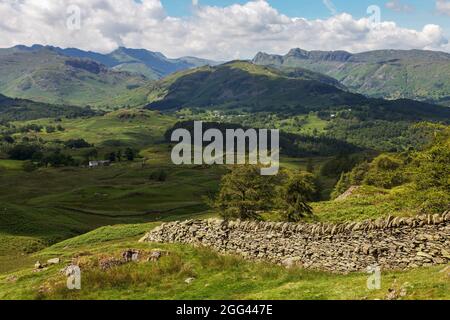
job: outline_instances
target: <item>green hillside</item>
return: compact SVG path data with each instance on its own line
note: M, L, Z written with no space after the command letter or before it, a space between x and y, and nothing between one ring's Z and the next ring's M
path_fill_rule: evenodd
M142 105L147 104L147 108L161 110L167 112L176 111L181 119L201 119L207 121L230 122L252 127L276 128L293 133L308 133L316 136L320 134L346 141L361 147L379 150L397 150L406 149L417 143L417 137L411 129L412 124L422 121L440 121L446 123L450 122L450 108L404 99L394 101L370 98L348 92L329 84L329 78L313 72L304 72L300 69L281 70L270 67L257 65L243 61L235 61L214 67L203 67L173 74L160 81L138 88L114 100L111 104L132 105Z
M352 54L341 51L330 52L322 51L307 51L299 49L292 49L289 53L283 56L258 53L253 60L254 63L262 65L273 65L279 67L301 67L330 76L336 79L352 91L371 96L392 99L404 98L445 104L449 105L450 93L450 54L441 52L414 50L383 50Z
M66 57L48 49L43 48L39 50L26 51L6 49L0 51L0 93L12 97L22 98L47 103L85 106L90 104L101 105L104 99L121 95L142 84L147 80L143 76L133 75L127 72L116 72L92 60Z
M217 108L259 111L290 111L301 113L311 109L319 110L325 106L333 106L351 104L355 104L361 97L342 91L335 87L320 81L325 77L312 73L287 74L272 68L263 67L242 61L235 61L215 67L205 67L174 74L148 87L148 100L151 108L162 109L180 109L184 107L191 107L208 108L213 106Z
M31 171L25 170L24 161L0 160L0 211L0 299L261 299L386 299L391 291L407 285L407 294L401 299L448 299L448 270L443 265L400 272L383 272L382 290L370 291L366 289L367 274L338 275L297 269L285 269L268 263L250 262L236 256L221 256L209 250L182 245L144 244L136 242L143 234L163 221L213 217L219 214L206 205L205 197L218 190L221 178L229 170L224 166L175 166L170 164L170 148L164 141L164 133L177 121L174 117L147 110L122 110L86 119L60 119L65 130L57 132L20 132L12 136L19 142L25 137L42 139L45 146L77 138L85 139L99 149L99 157L105 152L131 146L140 149L139 156L133 161L116 161L111 166L91 169L79 166L41 167ZM448 185L442 172L448 172L448 134L444 134L441 127L435 127L436 142L423 151L389 155L398 166L397 170L379 171L375 161L368 173L367 183L390 181L401 171L407 180L392 188L387 188L365 184L358 190L343 200L312 203L315 216L308 219L326 222L358 221L363 219L383 217L387 215L409 216L421 210L441 209L448 197L442 193ZM117 258L129 247L148 252L154 249L164 249L170 253L154 263L143 261L114 267L105 271L99 268L99 260ZM316 159L298 158L282 159L282 166L294 170L310 170L319 176L339 161L333 157ZM82 291L68 291L65 285L66 278L59 271L74 259L83 267ZM33 267L36 261L44 262L58 256L62 263L37 272ZM16 127L34 124L45 126L56 124L54 119L41 119L30 121L17 121L13 123ZM78 157L84 150L66 148L62 151ZM272 211L263 215L266 220L278 219ZM428 177L444 177L433 182L440 183L430 187ZM417 192L415 184L418 180L427 191ZM166 177L160 180L154 174L165 171ZM351 157L340 159L345 164L353 162ZM189 278L196 278L189 284L184 281ZM321 189L326 187L321 180Z
M365 115L376 119L395 120L442 120L446 121L450 119L450 109L409 100L402 100L390 101L378 99L370 99L363 96L347 92L327 83L327 79L315 73L298 73L279 70L242 61L236 61L213 67L204 67L174 74L158 82L150 84L147 88L146 96L149 108L163 110L175 110L185 108L195 108L260 112L274 112L280 114L306 114L312 111L336 112L348 110L358 115ZM144 88L135 91L136 95L144 98Z
M64 241L35 254L17 271L0 274L0 299L69 299L135 299L139 300L158 299L177 299L186 300L215 299L219 300L244 299L280 300L284 299L317 300L335 300L346 299L367 300L395 298L404 300L427 299L449 299L448 267L438 266L399 272L384 272L380 290L367 290L367 274L359 273L340 275L296 269L287 269L267 263L251 262L235 256L222 256L207 249L199 248L183 245L142 244L137 241L143 234L153 228L156 224L143 224L141 225L120 225L101 228L81 236ZM137 249L144 253L150 253L154 250L163 250L169 254L155 262L135 262L122 265L103 271L99 266L99 260L119 258L122 252L131 248ZM71 262L75 258L82 268L82 281L81 290L68 290L66 286L66 278L59 270ZM33 271L33 263L38 260L43 262L58 256L62 262L38 273ZM185 283L188 278L193 279L191 283Z
M30 100L9 98L0 94L0 122L4 122L22 120L31 120L43 118L53 118L66 117L70 118L86 116L92 116L96 114L94 111L89 108L85 108L65 105L53 105L45 103L35 102Z

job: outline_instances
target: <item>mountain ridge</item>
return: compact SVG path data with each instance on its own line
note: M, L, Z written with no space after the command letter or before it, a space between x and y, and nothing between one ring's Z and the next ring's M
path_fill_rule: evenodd
M390 121L408 119L415 120L450 120L450 109L445 107L406 99L400 99L392 101L365 97L364 95L352 93L335 86L317 80L309 75L302 77L290 77L286 71L270 67L257 65L244 61L235 61L213 67L204 67L174 74L158 82L152 83L144 95L148 102L148 108L163 110L175 110L185 108L193 108L235 110L246 110L250 112L273 112L293 114L307 114L311 112L326 112L332 114L338 112L349 112L364 118L370 115L371 118L382 119Z
M450 54L443 52L424 50L377 50L358 53L353 54L345 51L308 51L297 48L291 50L285 55L276 55L260 52L253 58L252 63L263 65L271 65L279 68L290 67L301 67L333 77L352 91L373 97L391 99L404 98L441 104L450 105Z
M13 48L0 51L0 93L11 97L29 99L45 103L79 105L100 104L104 98L119 95L146 82L147 78L140 75L124 72L115 71L108 68L104 65L90 59L69 57L61 55L54 51L47 48L35 48L28 50Z
M122 71L128 71L145 76L151 80L159 79L171 73L191 68L207 65L215 65L219 63L215 61L191 56L172 59L167 57L160 52L155 52L144 49L140 49L128 48L121 46L109 53L100 53L92 51L87 51L76 48L62 48L54 46L47 46L37 44L30 46L19 45L5 50L28 51L26 52L48 49L64 56L76 58L85 58L93 60L99 63L103 64L109 68L116 68ZM130 65L138 64L145 66L144 70L141 68L137 70Z

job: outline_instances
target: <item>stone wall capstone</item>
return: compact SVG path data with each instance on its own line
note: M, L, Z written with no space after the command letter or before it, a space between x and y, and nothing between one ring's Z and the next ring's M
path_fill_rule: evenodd
M390 217L382 219L338 224L319 223L315 224L304 224L246 221L225 221L215 219L165 223L145 235L140 242L179 243L205 246L226 254L237 254L252 260L263 260L287 266L299 266L304 268L342 273L357 271L365 271L367 267L377 265L386 270L400 270L422 266L430 266L436 264L445 264L450 262L450 210L441 215L423 215L411 218L399 217Z

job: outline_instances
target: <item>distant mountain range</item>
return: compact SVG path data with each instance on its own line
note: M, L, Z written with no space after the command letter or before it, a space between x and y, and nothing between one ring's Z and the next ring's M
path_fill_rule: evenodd
M24 51L15 49L9 50L0 50L0 93L10 97L29 99L41 102L59 104L82 105L95 104L101 102L104 98L122 94L131 89L139 86L148 81L145 77L124 72L116 72L92 60L67 57L47 49L42 49L34 51Z
M159 79L175 72L188 69L206 65L216 65L220 63L215 61L193 57L183 57L175 59L168 58L159 52L154 52L143 49L133 49L121 47L108 54L104 54L72 48L63 49L59 47L36 45L30 47L22 46L17 46L13 48L19 51L37 51L42 49L46 49L68 57L90 59L118 71L126 71L145 76L149 79Z
M75 49L63 49L56 47L36 45L30 47L20 46L4 49L0 49L0 93L11 97L15 97L55 104L86 105L103 105L103 101L124 94L130 90L143 85L148 81L157 79L177 71L192 68L203 65L214 64L212 61L191 57L176 59L168 59L163 54L142 50L120 48L109 54L103 54Z
M301 67L333 77L352 91L374 97L393 99L405 98L442 104L450 106L450 54L441 52L417 50L382 50L353 54L343 51L308 51L300 49L292 49L289 53L283 56L259 52L253 60L254 64L275 66L281 68Z
M354 54L343 51L309 51L294 49L284 56L258 53L252 62L236 61L220 64L214 61L192 57L169 59L161 53L140 49L119 48L108 54L104 54L72 48L64 49L56 47L36 45L30 47L18 46L0 50L0 93L10 97L28 99L45 103L81 106L91 105L103 109L150 104L166 110L185 106L243 108L255 110L276 109L314 110L333 107L360 104L365 97L394 99L410 99L437 104L450 105L450 54L430 51L419 51L385 50ZM386 103L379 100L365 100L371 103Z

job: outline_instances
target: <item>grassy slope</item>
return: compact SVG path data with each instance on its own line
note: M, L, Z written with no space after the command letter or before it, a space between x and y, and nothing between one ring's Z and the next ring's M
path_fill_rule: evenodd
M201 198L216 189L221 175L221 168L209 170L182 168L171 168L157 164L149 164L143 170L140 163L117 165L107 168L100 168L92 170L80 168L74 169L43 169L38 172L28 173L16 170L8 170L2 173L0 183L2 190L0 201L0 270L14 267L8 263L8 257L17 256L35 251L52 243L87 232L103 225L122 223L139 223L152 221L184 219L202 214L208 209ZM166 182L158 182L148 179L152 172L163 168L169 171L169 175ZM172 193L174 188L178 190L177 194ZM12 240L18 240L15 244ZM5 259L5 265L1 262Z
M157 82L152 82L147 85L126 93L109 101L110 105L122 105L127 104L135 106L151 103L155 104L163 100L171 103L160 108L172 109L186 107L205 107L214 106L227 108L234 107L250 107L258 109L271 108L275 106L296 106L301 105L309 107L320 107L324 105L336 105L350 103L359 99L357 96L341 91L335 87L342 87L331 78L306 70L289 71L283 72L273 68L265 67L242 61L234 61L225 64L213 67L206 66L174 73Z
M126 141L144 149L141 154L150 159L144 169L140 162L117 164L111 167L94 170L80 168L44 169L31 173L21 171L17 162L0 161L4 164L1 178L0 213L0 274L0 298L136 298L218 298L293 298L318 299L341 298L383 298L395 278L413 284L410 298L448 298L448 279L436 268L415 270L408 272L387 274L385 287L379 292L368 292L365 288L366 275L356 274L341 276L299 270L289 271L267 264L253 264L234 257L220 257L208 251L175 245L162 246L174 253L156 265L123 266L111 274L88 268L84 274L86 292L65 292L62 278L58 273L60 266L40 273L32 273L31 268L35 260L61 255L67 259L81 253L96 256L100 254L119 254L122 249L130 247L149 248L144 244L137 244L135 239L153 225L132 225L103 228L88 234L62 242L35 254L30 254L51 244L89 231L103 225L184 219L209 215L201 197L217 187L223 168L173 167L169 165L167 145L157 145L166 126L174 120L152 112L120 111L84 121L63 119L66 132L40 135L46 140L85 137L88 141L101 145L112 138ZM341 202L326 202L315 204L317 219L330 221L357 220L391 214L411 215L394 193L402 190L371 190ZM168 181L162 183L148 180L150 173L162 168L169 171ZM284 159L285 166L305 169L306 159ZM194 275L198 280L191 285L192 290L187 290L183 279ZM39 294L39 287L49 284L55 291ZM20 279L12 286L9 271L16 271ZM316 169L324 159L312 159ZM53 120L39 120L44 124ZM172 194L175 186L179 192Z
M140 85L144 83L145 78L127 73L114 72L98 65L93 62L83 63L79 59L65 57L46 49L33 52L19 52L11 53L5 52L0 55L0 92L8 96L31 99L42 102L51 103L77 105L95 104L102 105L106 97L118 96L127 92L130 86ZM67 65L73 61L77 62L78 66ZM100 71L95 69L100 67Z
M68 291L65 286L65 277L59 273L62 265L52 266L47 270L36 273L32 271L32 265L28 265L17 272L0 275L0 299L385 299L390 288L398 290L402 286L408 287L405 299L450 299L449 272L442 272L443 266L413 270L405 272L382 272L382 290L369 291L366 286L368 275L356 273L348 275L339 275L295 269L288 270L266 263L253 263L234 256L220 256L210 250L179 245L141 244L136 242L142 234L156 225L146 224L108 227L104 227L84 235L62 242L35 254L32 258L42 261L54 257L61 257L65 265L77 255L82 266L82 289L78 291ZM147 262L133 263L118 267L105 272L97 267L97 259L107 257L118 257L122 251L131 248L150 251L153 247L168 250L169 255L162 258L156 263ZM190 285L183 281L190 276L196 278Z
M118 141L120 146L120 144L132 147L138 147L149 146L162 141L164 132L175 123L175 119L169 116L165 116L155 112L139 110L120 110L101 116L93 117L86 119L81 118L75 119L64 119L60 122L50 119L42 119L33 121L16 123L16 125L21 126L28 124L37 124L45 126L50 125L54 126L58 124L64 127L65 131L61 132L56 132L48 134L43 132L36 135L46 140L65 140L82 138L92 144L105 146L113 144Z
M63 119L61 123L65 132L41 133L37 135L45 140L83 138L103 149L115 151L122 145L131 145L141 149L141 155L148 159L143 169L141 161L117 163L110 167L91 170L84 168L48 168L29 173L20 170L21 163L7 160L0 160L0 167L3 171L0 180L1 193L0 238L9 240L0 243L0 259L6 259L4 269L8 269L12 266L6 256L9 251L13 236L18 238L16 254L32 252L47 245L88 231L105 224L134 223L190 217L208 210L201 198L217 188L219 180L225 169L220 167L174 166L170 164L168 145L158 144L166 128L175 122L173 118L148 111L118 111L106 115L85 119ZM356 219L368 218L376 215L399 214L409 214L396 199L372 195L341 202L338 207L333 201L315 204L318 219L338 220L347 218ZM308 159L282 158L283 165L291 169L305 169ZM153 171L163 169L169 173L167 181L158 182L148 179ZM322 179L323 188L329 190L334 186L335 179ZM313 158L311 163L317 171L326 158ZM53 120L43 119L26 123L54 124ZM179 190L174 194L173 189Z
M347 198L342 200L328 201L313 203L313 207L315 215L315 220L331 222L360 221L370 219L376 219L381 217L396 216L414 216L418 214L417 201L413 202L411 198L411 193L414 192L407 184L390 190L367 186L363 186Z
M23 172L21 161L0 160L0 256L0 270L15 267L14 259L61 240L81 234L106 224L133 223L170 219L181 219L186 216L194 216L207 210L201 197L216 188L223 169L215 168L208 170L190 167L176 167L170 164L168 146L158 144L167 128L173 124L174 119L151 112L127 111L119 111L102 116L85 119L64 119L58 123L64 126L65 132L43 133L36 134L45 140L83 138L96 145L102 150L116 150L131 146L141 149L142 156L148 159L144 168L141 161L117 163L110 167L91 170L84 168L43 168L31 173ZM165 183L149 180L151 173L163 169L170 173ZM44 119L32 122L46 125L55 124L54 120ZM14 240L17 240L15 250L11 250ZM172 194L174 187L178 190L177 195ZM73 151L75 156L81 151Z
M80 116L92 116L96 113L90 109L80 107L64 105L55 105L44 103L36 102L29 100L15 98L17 99L10 98L0 94L0 121L20 121L44 118L49 117L62 117L67 116L71 117Z

